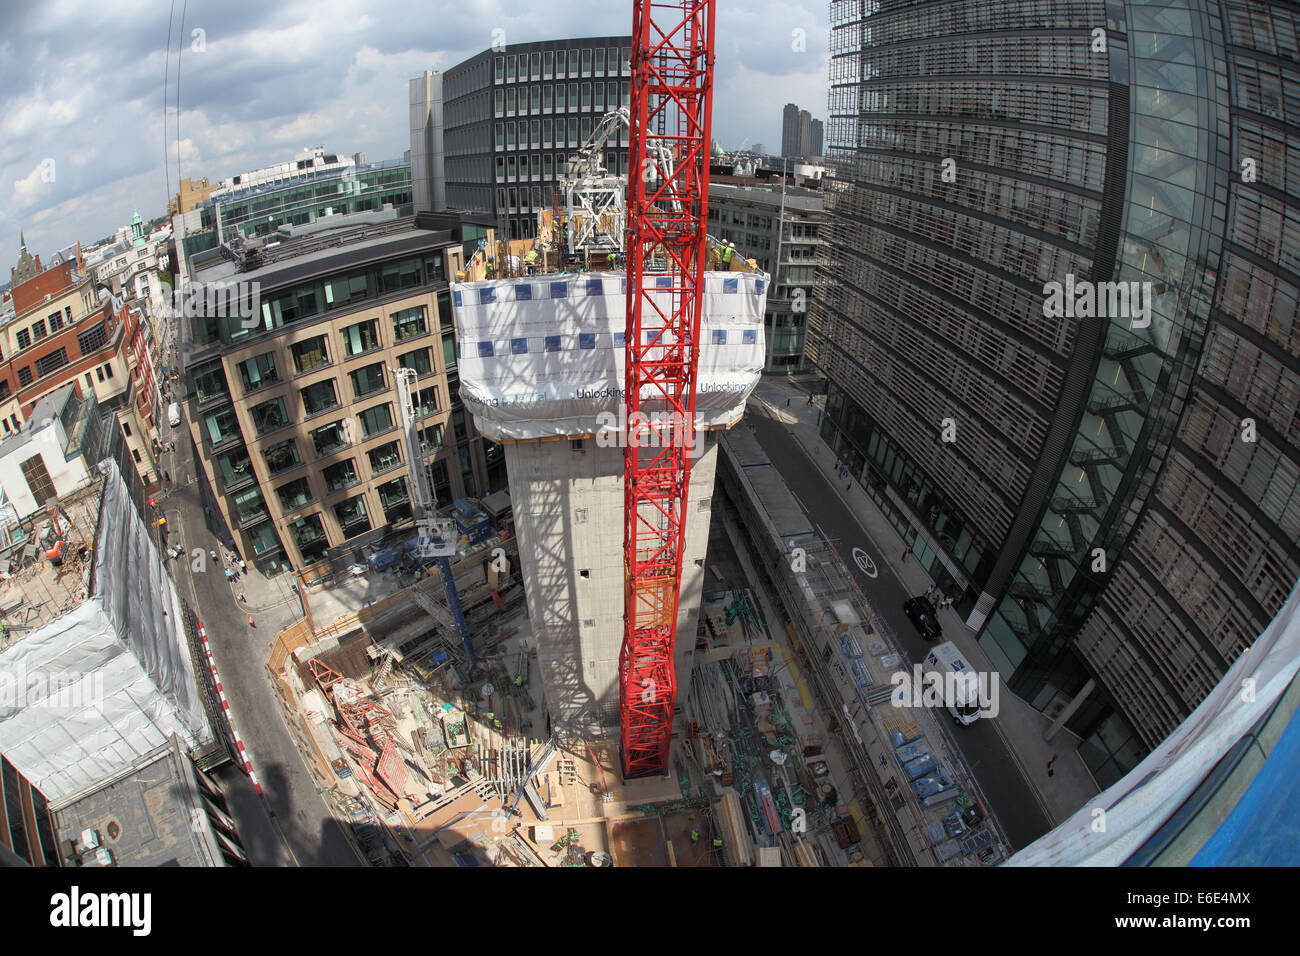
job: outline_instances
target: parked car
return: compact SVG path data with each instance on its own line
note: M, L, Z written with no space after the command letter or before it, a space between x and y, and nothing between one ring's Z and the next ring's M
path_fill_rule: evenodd
M932 604L928 599L922 596L912 598L906 602L903 607L905 614L923 637L928 640L938 640L942 638L943 634Z

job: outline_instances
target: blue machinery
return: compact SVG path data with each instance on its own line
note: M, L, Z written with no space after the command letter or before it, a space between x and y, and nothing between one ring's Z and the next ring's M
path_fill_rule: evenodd
M402 427L406 442L410 477L410 493L413 512L419 532L414 556L417 564L423 568L431 557L437 563L454 623L468 656L471 672L477 665L477 658L451 570L450 557L455 553L458 533L454 519L437 517L431 482L421 449L412 396L412 387L417 378L417 371L407 368L392 369L397 387Z

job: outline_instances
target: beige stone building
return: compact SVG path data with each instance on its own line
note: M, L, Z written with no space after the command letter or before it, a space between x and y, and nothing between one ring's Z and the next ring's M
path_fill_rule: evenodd
M419 375L414 400L427 466L440 507L456 498L482 496L507 486L501 446L483 442L460 403L448 281L463 259L461 225L448 219L380 217L363 224L288 231L279 245L242 250L243 262L234 262L219 248L195 257L194 276L203 314L183 322L187 424L202 460L211 501L248 559L265 574L357 559L361 548L412 522L409 488L410 466L402 432L393 369L414 368ZM241 292L245 316L213 313L231 310ZM216 308L219 295L227 294L231 308Z

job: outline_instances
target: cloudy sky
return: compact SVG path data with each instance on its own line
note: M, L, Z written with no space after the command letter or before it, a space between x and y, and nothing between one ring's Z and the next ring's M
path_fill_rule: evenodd
M0 284L8 281L22 229L30 250L45 257L72 241L95 242L127 222L136 208L147 219L162 214L180 176L214 180L290 158L302 147L319 144L344 155L365 150L370 161L400 157L408 145L407 80L425 69L445 69L492 45L494 30L504 30L505 42L629 34L632 4L607 0L388 0L382 4L341 0L151 0L131 4L46 1L0 8ZM824 120L827 94L827 2L820 0L717 0L714 136L724 147L738 147L747 139L779 151L782 106L792 101Z

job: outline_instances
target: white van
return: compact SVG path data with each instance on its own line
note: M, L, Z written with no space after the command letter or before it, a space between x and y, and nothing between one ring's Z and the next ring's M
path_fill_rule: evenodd
M925 658L925 669L943 675L945 688L951 690L952 697L944 702L949 713L959 725L966 726L975 723L981 715L978 677L975 671L963 658L953 642L949 641L938 644L931 648Z
M178 402L174 402L169 405L168 414L170 425L174 427L179 426L181 418L180 413L180 406Z

